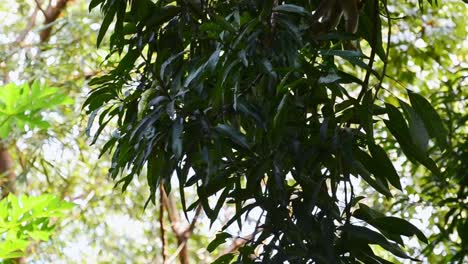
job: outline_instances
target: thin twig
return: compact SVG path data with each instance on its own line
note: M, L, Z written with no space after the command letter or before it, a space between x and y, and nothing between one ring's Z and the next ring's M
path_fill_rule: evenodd
M193 231L201 213L202 206L200 205L198 205L195 215L190 225L185 231L185 236L187 237L191 236L190 235Z
M38 1L40 0L35 0L36 5L39 10L40 10L43 15L44 15L45 19L47 19L48 15L46 11L46 9L45 11L42 7L42 3L40 2Z
M24 41L24 40L28 34L32 29L35 25L37 16L37 14L39 10L38 8L35 8L33 12L30 17L30 18L26 27L15 40L16 43L19 44Z
M371 44L370 42L371 48L371 53L369 59L368 67L365 78L362 87L357 99L359 103L361 100L368 90L370 78L372 71L376 53L377 35L376 33L377 29L377 24L379 13L379 2L378 0L374 0L373 3L374 3L373 12L373 18L374 22L373 25Z
M164 201L163 190L163 185L160 185L160 205L159 219L161 238L162 246L161 248L162 252L163 264L166 264L166 241L165 237L164 218L164 206L163 199Z
M58 0L55 6L51 6L50 2L49 1L49 5L46 10L46 14L45 18L44 25L48 25L54 22L58 19L60 15L65 9L67 5L71 0ZM51 34L52 27L48 27L47 28L41 31L40 34L40 39L41 43L47 42Z
M234 240L228 248L224 250L223 254L225 254L232 253L236 251L241 247L246 244L252 241L257 234L263 229L261 228L256 228L252 233L244 237L240 237L240 236L235 239Z
M391 29L392 25L391 20L390 13L388 9L387 1L385 0L384 0L383 5L384 3L384 9L386 14L388 27L387 38L387 42L385 58L383 67L382 71L374 96L373 101L375 101L382 86L384 78L385 78L386 74L386 70L387 68L389 55L391 42L391 37L392 33Z
M174 253L174 255L173 253L169 259L168 258L167 264L173 264L177 257L185 246L186 245L186 241L185 241L179 245L177 249Z
M178 225L179 219L179 218L173 205L172 199L170 199L165 191L164 187L162 186L160 190L161 190L162 197L162 201L166 209L168 216L169 220L171 223L171 227L175 233L179 233L181 231L175 226Z

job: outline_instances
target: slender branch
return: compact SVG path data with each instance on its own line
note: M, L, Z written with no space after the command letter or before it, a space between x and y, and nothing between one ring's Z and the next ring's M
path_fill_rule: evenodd
M39 9L46 19L47 19L48 15L46 11L46 9L45 11L42 7L42 3L40 2L38 1L40 0L35 0L36 6Z
M185 236L187 237L191 236L190 235L193 231L201 213L202 206L200 205L197 206L196 212L191 224L190 225L185 231Z
M225 249L223 253L224 254L232 253L236 251L241 247L248 243L252 242L256 235L264 229L260 227L261 221L265 212L264 210L263 210L257 220L254 230L254 232L249 235L245 237L237 237L228 248Z
M200 204L197 208L196 212L191 224L178 236L178 244L183 245L179 254L179 259L181 264L187 264L189 263L188 250L187 243L198 219L201 213L201 206Z
M45 11L45 18L44 25L48 25L56 21L67 5L70 0L58 0L55 6L49 5ZM40 32L40 42L43 43L45 42L50 38L52 27L47 27L47 28Z
M163 190L163 185L160 185L160 202L159 219L161 238L162 246L161 248L162 252L163 264L166 264L166 241L165 237L164 218L164 206L163 199L164 201Z
M386 0L383 1L384 7L384 9L386 14L388 27L387 38L387 43L385 57L384 63L382 71L374 96L373 101L375 101L382 86L383 82L384 79L386 75L386 71L388 63L388 59L390 50L391 40L392 30L391 32L392 23L391 19L390 14Z
M19 43L23 42L26 37L35 25L38 11L39 9L37 8L36 7L30 17L30 18L26 27L20 34L16 39L15 42L19 44Z
M181 228L180 217L177 212L177 209L173 200L172 197L165 192L163 185L160 185L161 195L161 202L165 208L167 212L168 217L171 223L171 227L177 238L177 242L179 246L177 253L181 264L188 264L189 262L187 244L189 238L201 213L201 206L198 206L194 217L191 223L187 228ZM169 260L168 263L172 263Z
M372 37L370 41L371 51L371 53L369 59L368 67L365 78L363 83L362 88L357 99L359 102L362 99L368 90L370 78L370 76L373 70L373 65L375 58L376 52L377 36L376 32L378 28L377 29L377 24L379 13L379 1L377 0L373 0L374 5L372 10L373 14L373 24Z
M180 221L180 216L177 209L176 204L176 202L174 200L173 195L169 194L170 195L167 195L170 207L171 210L174 215L174 218L177 220L175 221Z
M229 247L224 250L223 255L226 254L235 252L241 247L250 242L262 229L260 228L256 228L252 233L244 237L238 237L235 239L234 240Z
M177 249L174 253L168 260L167 264L173 264L177 257L185 246L186 246L186 241L185 241L179 245Z
M5 182L1 184L2 190L1 189L2 198L6 197L10 193L14 193L16 189L16 175L14 171L13 164L13 160L7 146L0 144L0 176L4 176L6 180Z
M164 205L166 209L169 220L171 223L171 227L174 232L176 234L180 232L176 226L178 224L179 220L179 218L176 212L177 212L172 204L172 202L165 191L164 186L160 187L162 198L162 202Z

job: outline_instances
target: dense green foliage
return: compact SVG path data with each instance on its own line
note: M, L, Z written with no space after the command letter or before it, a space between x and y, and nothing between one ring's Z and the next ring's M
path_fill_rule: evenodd
M8 85L25 98L13 101L14 108L10 117L8 138L0 138L0 146L8 150L16 177L16 196L27 195L35 197L45 192L79 205L59 221L51 220L56 226L48 242L31 242L22 261L29 263L125 263L134 262L141 263L160 262L160 253L154 253L154 237L158 235L159 222L149 221L158 211L155 207L142 212L148 192L143 184L134 183L124 195L113 189L114 183L107 176L108 156L98 160L99 149L90 146L84 132L87 120L81 106L89 89L86 81L89 76L107 70L107 65L112 62L103 62L107 49L96 49L95 44L101 18L98 12L89 13L88 8L89 1L70 1L58 20L51 25L44 26L42 13L37 8L37 3L42 3L43 10L47 8L50 1L52 8L57 1L7 0L0 2L0 58L0 88ZM25 84L33 84L35 79L40 85L40 95L53 86L56 92L42 98L34 98L30 88L28 99L22 89ZM192 236L189 246L198 248L209 242L209 236ZM64 94L73 99L74 103L53 107L52 99ZM52 26L51 37L48 43L39 42L40 30ZM196 262L207 255L204 251L190 251L190 259ZM167 255L177 250L177 245L168 244ZM8 179L1 174L0 181L2 192ZM47 129L42 129L34 124L48 122ZM36 106L47 103L43 110L37 112ZM166 239L173 241L173 236L169 231ZM17 39L24 34L28 36L21 42ZM5 121L6 115L0 114L0 121ZM2 112L5 105L2 101L0 108Z
M97 41L99 45L111 23L116 21L110 40L111 54L121 56L118 65L107 74L93 79L90 84L95 87L84 105L91 116L89 129L97 117L98 128L94 141L111 121L117 122L117 128L103 148L103 153L110 152L114 155L109 174L125 187L146 167L150 198L154 203L160 183L170 192L173 174L177 176L183 208L187 212L199 203L212 222L216 220L220 210L226 202L235 206L236 214L224 227L239 222L255 208L263 211L255 235L239 251L238 262L280 263L287 260L291 263L351 263L357 260L367 263L388 263L374 253L372 245L377 245L401 258L411 258L399 247L404 245L401 236L417 236L421 241L428 242L424 234L406 220L385 214L368 207L353 187L355 176L388 199L396 192L390 188L402 189L397 172L384 149L386 140L396 140L409 160L423 165L438 177L442 174L428 154L429 140L443 150L448 148L447 131L438 114L424 97L410 90L398 98L382 95L388 51L382 36L383 24L390 27L391 19L385 1L367 1L360 16L359 30L356 35L345 34L341 24L336 31L315 36L311 14L319 1L289 1L276 6L273 1L119 1L93 0L89 8L101 6L104 17ZM198 200L190 206L184 199L184 188L197 188ZM365 52L344 49L351 38L360 40ZM224 241L226 235L220 235L211 248ZM235 255L229 254L218 261L223 263Z

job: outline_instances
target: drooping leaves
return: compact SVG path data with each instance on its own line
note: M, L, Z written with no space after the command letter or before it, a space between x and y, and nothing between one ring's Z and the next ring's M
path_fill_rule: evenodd
M446 148L448 143L447 142L447 132L445 127L442 122L440 117L431 105L425 98L418 94L408 90L408 95L415 112L416 112L422 121L430 136L437 139L438 143L444 148Z
M411 106L405 106L405 116L393 105L379 106L373 92L369 90L362 99L353 97L357 89L368 86L351 69L356 66L374 76L381 74L370 66L368 54L344 48L347 41L357 37L367 40L380 58L385 58L382 42L382 23L378 12L366 5L361 16L362 22L356 36L343 31L342 27L318 36L311 35L312 6L307 0L275 5L275 1L211 1L209 5L199 5L195 2L177 1L172 2L95 0L90 3L90 10L100 5L104 17L98 40L99 45L112 22L116 23L110 39L111 53L119 53L121 59L115 69L90 81L94 88L84 106L99 126L96 139L112 119L118 129L102 150L111 152L113 159L110 175L126 187L145 167L150 191L149 201L154 203L158 185L163 184L170 190L172 176L177 173L182 206L185 212L201 206L212 224L226 205L231 203L236 212L225 224L224 229L237 222L239 227L254 209L264 212L257 235L237 253L222 256L213 263L229 263L236 257L240 263L254 263L250 258L253 253L260 252L255 261L265 263L281 263L293 259L299 263L327 261L331 263L344 259L387 263L374 253L369 245L377 244L398 257L411 258L394 242L403 244L399 235L415 235L422 240L426 237L406 221L388 217L396 226L389 227L373 214L352 214L357 199L350 186L350 175L358 176L385 197L393 197L388 184L402 190L398 174L384 148L375 141L374 133L381 132L376 116L386 113L389 119L383 121L407 156L434 171L439 171L425 151L426 143L425 128L429 136L442 140L441 126L428 127L425 101L414 95L410 95ZM198 196L194 203L186 205L184 188L195 188ZM364 227L350 225L350 219L359 218L378 229L381 233ZM226 233L222 233L207 247L211 252L227 239ZM348 238L360 243L341 243ZM126 12L122 19L122 7Z

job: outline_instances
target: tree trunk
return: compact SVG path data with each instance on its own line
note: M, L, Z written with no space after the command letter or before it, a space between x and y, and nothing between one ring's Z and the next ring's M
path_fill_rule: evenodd
M0 145L0 180L1 184L0 185L2 189L1 193L3 198L7 196L10 193L14 193L16 189L16 175L13 169L13 161L10 154L7 149L5 145Z

